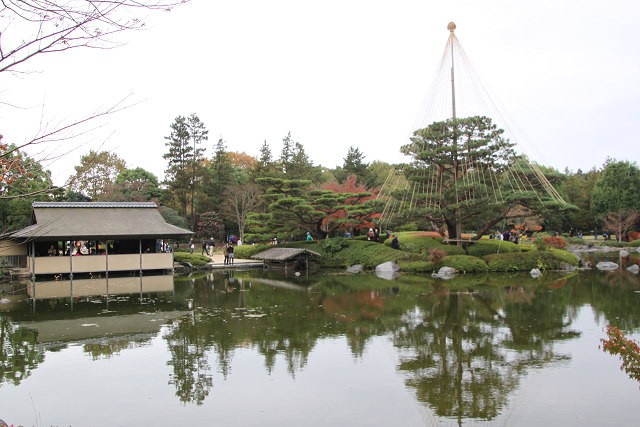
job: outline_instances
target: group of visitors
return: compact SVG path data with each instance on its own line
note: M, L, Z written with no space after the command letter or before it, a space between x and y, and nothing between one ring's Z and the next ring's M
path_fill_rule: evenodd
M520 237L518 233L512 233L506 229L503 233L500 229L495 233L497 234L493 234L489 235L490 239L494 239L506 241L509 241L513 243L518 244L520 239Z
M205 255L212 256L215 248L213 236L207 242L204 238L202 241L202 250L201 255Z
M233 265L234 261L234 247L232 243L226 243L223 249L224 259L224 263L225 265L230 264L228 265Z

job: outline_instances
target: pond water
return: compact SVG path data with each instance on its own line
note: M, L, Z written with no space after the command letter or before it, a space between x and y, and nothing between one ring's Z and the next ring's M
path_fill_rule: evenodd
M599 349L606 324L618 325L630 338L640 339L640 278L623 269L611 272L587 271L565 275L547 273L535 280L527 274L468 276L445 282L427 276L405 275L388 281L371 274L349 275L342 272L325 272L303 277L251 270L209 274L184 278L170 276L111 279L108 285L102 281L38 282L25 296L2 296L1 328L0 417L10 424L84 426L176 425L277 426L502 425L637 425L637 404L640 400L640 384L619 370L620 360ZM601 254L599 259L640 263L640 254L620 260L616 254Z

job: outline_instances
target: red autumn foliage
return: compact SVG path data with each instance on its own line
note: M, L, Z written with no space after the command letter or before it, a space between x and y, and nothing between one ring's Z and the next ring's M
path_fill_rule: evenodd
M349 175L342 184L334 181L325 184L320 188L323 190L329 190L338 193L365 193L369 192L373 195L361 199L357 204L362 204L369 200L375 199L377 194L378 190L369 191L363 186L358 184L356 175ZM345 229L352 227L356 229L361 229L376 228L372 221L366 221L361 223L345 223L340 226L340 228ZM323 225L333 219L340 219L346 216L344 211L338 211L327 218L323 221ZM369 216L369 218L374 219L378 218L382 215L378 213ZM354 199L347 199L344 204L354 204Z
M2 155L0 158L0 184L10 185L19 178L23 176L32 176L27 171L23 162L19 156L14 157L5 155L8 151L12 151L12 147L2 143L3 136L0 134L0 152Z
M543 239L543 241L544 245L551 248L561 249L565 249L567 246L567 242L564 240L558 237L547 237Z

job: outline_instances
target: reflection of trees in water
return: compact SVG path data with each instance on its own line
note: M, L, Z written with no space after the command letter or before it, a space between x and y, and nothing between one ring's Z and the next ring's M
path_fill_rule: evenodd
M594 308L598 312L605 317L607 323L618 327L622 330L628 332L637 330L640 326L640 295L636 292L640 292L640 277L631 273L623 268L607 272L595 271L582 274L580 280L580 285L585 287L588 294L585 298Z
M183 402L202 403L213 385L209 359L211 355L216 357L216 369L226 377L229 372L234 351L238 347L252 348L264 357L265 368L269 374L273 371L278 356L283 357L288 372L292 377L307 364L309 355L320 338L346 336L354 355L361 355L368 339L385 332L382 319L384 312L384 299L389 291L377 291L331 292L323 291L299 292L254 284L248 279L237 278L232 275L211 275L194 281L193 296L196 306L193 317L180 319L164 336L171 353L171 360L167 363L174 368L169 382L176 386L176 393Z
M36 331L29 329L19 327L4 316L0 316L0 384L7 382L15 385L19 385L21 381L27 378L44 360L44 350L36 348Z
M133 341L130 339L116 339L118 340L88 343L83 346L83 351L91 355L93 361L101 359L110 359L115 355L119 355L120 352L127 349L131 349L147 345L150 341L150 339L137 340Z
M480 291L465 291L470 287L460 286L460 292L453 292L451 285L410 282L397 288L384 288L372 278L333 277L304 292L252 284L250 279L212 276L194 283L192 296L195 302L194 316L175 323L165 336L171 350L174 371L171 378L182 401L200 404L210 391L212 369L228 375L235 349L239 347L251 348L263 356L266 370L271 373L279 356L283 359L291 377L307 365L309 355L319 339L330 337L346 337L354 357L361 357L370 338L391 333L400 355L400 369L407 377L407 384L415 389L419 400L428 403L439 416L492 420L500 413L511 393L518 387L519 379L528 369L563 360L568 356L554 352L554 342L573 338L578 334L570 329L576 301L583 305L583 294L575 295L580 283L577 277L552 277L542 280L512 278L499 285L493 277L491 287L480 287ZM373 282L379 289L369 289Z
M437 415L462 419L472 418L488 420L496 417L519 382L519 378L528 368L563 359L567 356L554 354L552 347L555 340L575 336L570 332L565 331L563 316L566 312L566 301L553 302L550 308L547 288L538 291L522 290L529 295L525 298L518 294L510 298L509 292L521 292L518 288L503 294L492 290L478 293L460 293L420 299L417 308L403 318L403 325L394 332L394 341L401 351L399 369L407 375L407 384L416 389L419 400L430 403Z
M175 324L164 337L167 342L171 357L167 364L173 367L173 372L170 376L169 383L175 385L177 395L181 402L202 404L213 384L207 353L209 348L203 337L195 326L197 322L192 318L183 318L173 323Z

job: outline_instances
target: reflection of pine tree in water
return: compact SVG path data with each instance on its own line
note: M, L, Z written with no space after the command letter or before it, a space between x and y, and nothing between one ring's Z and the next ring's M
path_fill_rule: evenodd
M586 290L588 299L596 312L606 318L606 323L613 325L624 331L632 331L640 328L640 298L635 297L631 298L630 295L638 295L634 292L640 292L640 278L623 268L608 272L589 272L588 275L583 273L583 277L589 277L589 280L585 280Z
M23 327L19 327L12 322L5 316L0 316L0 385L6 382L15 385L19 385L21 381L29 377L34 370L44 361L44 350L36 348L36 340L37 332Z
M538 293L533 301L534 310L522 310L525 304L519 305L501 315L494 307L501 307L502 303L497 292L483 294L454 294L424 301L412 317L406 317L404 324L394 332L395 344L403 350L399 369L407 375L407 384L416 389L418 400L429 403L438 416L491 420L497 416L506 403L510 393L518 386L520 376L528 369L565 358L552 352L552 343L561 336L571 337L563 331L562 315L567 311L558 312L554 307L550 312L543 309L548 300L536 301ZM538 317L544 318L542 333L535 328L519 330L517 346L512 337L510 314L524 313L527 318L520 318L516 325L535 324ZM557 319L560 313L559 322L547 318Z

